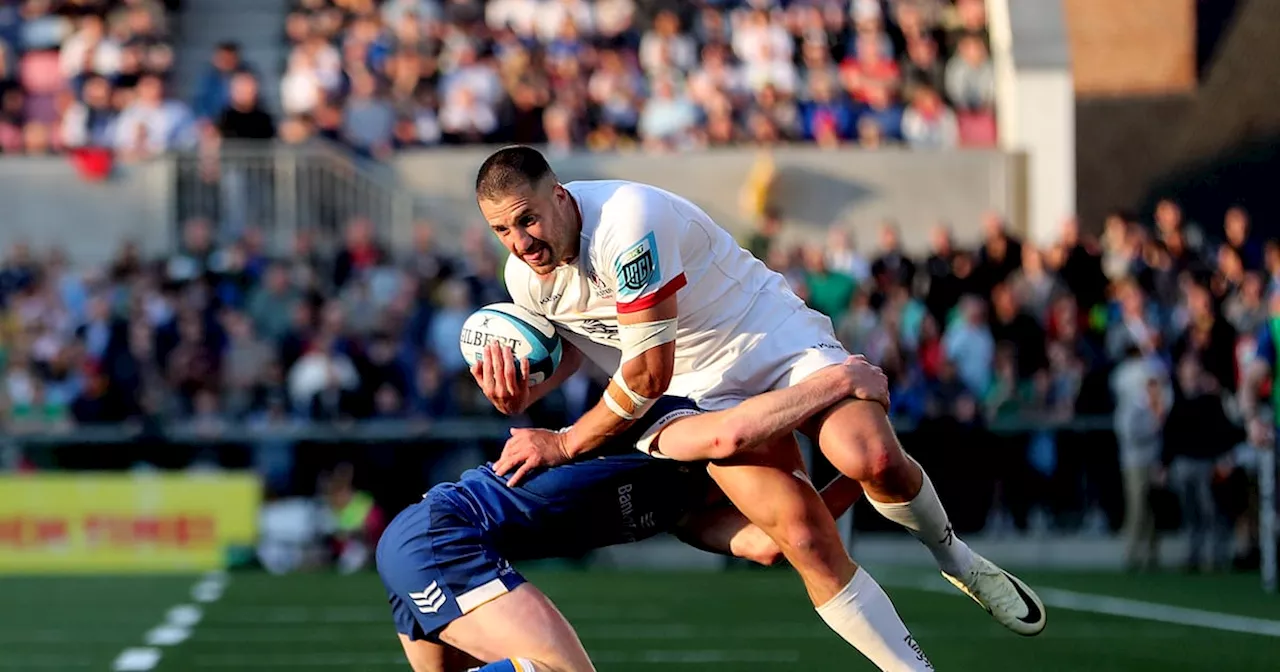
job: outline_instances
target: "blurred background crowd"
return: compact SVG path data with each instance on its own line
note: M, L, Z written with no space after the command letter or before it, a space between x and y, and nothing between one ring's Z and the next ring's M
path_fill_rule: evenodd
M984 0L705 0L697 3L650 0L296 0L280 32L288 47L284 76L266 100L260 80L262 63L249 62L236 42L221 43L188 100L178 100L173 84L174 48L165 15L179 0L5 0L0 6L0 152L41 154L66 148L99 147L134 159L222 138L302 141L317 136L344 143L365 156L385 157L395 149L484 142L546 143L552 148L679 150L744 143L813 142L828 148L851 142L867 148L903 144L915 147L993 146L995 138L995 75L990 56Z
M0 0L0 153L38 155L66 149L136 159L233 140L332 141L379 160L400 149L502 141L545 145L553 155L573 150L674 152L737 144L945 148L994 146L996 90L984 0L383 0L294 0L279 33L288 59L279 82L268 82L237 42L220 43L188 97L176 94L171 0ZM1001 476L1004 509L1019 530L1039 511L1056 525L1081 502L1058 502L1115 465L1062 469L1082 453L1063 447L1072 437L1051 429L1077 419L1104 417L1114 427L1126 506L1083 505L1106 510L1111 528L1127 515L1131 565L1153 564L1161 512L1155 492L1174 489L1195 536L1190 565L1222 564L1219 519L1256 513L1256 454L1273 440L1256 402L1267 390L1260 363L1274 363L1280 300L1280 243L1254 234L1248 210L1232 207L1214 221L1188 222L1173 199L1144 214L1113 212L1096 238L1069 220L1050 246L1018 240L998 212L987 215L977 246L956 243L946 223L936 225L927 254L906 254L894 222L856 224L881 227L875 249L854 249L851 222L836 222L823 243L788 246L786 213L770 209L742 243L831 321L847 349L867 355L891 376L895 420L977 443L996 441L987 428L1022 427L1008 446L1020 471ZM101 425L178 426L214 434L232 425L273 429L370 420L417 421L494 413L472 385L457 347L462 322L475 307L507 299L499 273L505 260L481 227L441 246L430 222L419 222L409 249L389 249L369 217L344 220L337 240L322 240L301 229L283 252L273 253L256 223L219 231L212 212L184 213L178 250L162 258L145 258L127 241L107 266L83 269L57 250L13 246L0 267L0 415L9 434L42 434ZM598 399L599 388L580 375L530 412L544 426L571 421ZM1245 521L1236 550L1257 546Z
M929 255L912 257L901 249L894 223L882 224L878 249L855 250L848 226L833 226L826 243L789 247L775 240L786 228L784 213L770 211L742 244L787 279L798 294L831 318L842 343L882 366L891 378L895 419L912 424L943 422L956 432L1013 422L1030 428L1015 446L1025 453L1026 472L1005 481L1016 528L1024 528L1040 503L1053 510L1052 489L1035 496L1036 484L1053 480L1061 456L1053 428L1080 416L1113 416L1124 484L1132 505L1147 513L1131 562L1149 564L1158 523L1150 491L1178 484L1215 484L1250 475L1258 449L1270 445L1266 422L1248 420L1258 390L1254 363L1270 349L1272 322L1280 313L1280 243L1254 238L1246 210L1233 208L1217 223L1187 222L1175 201L1162 201L1149 222L1116 212L1098 240L1068 220L1057 243L1041 248L1013 236L994 212L984 222L985 239L975 248L956 245L944 224L936 227ZM164 259L143 259L126 243L108 268L72 270L58 252L13 248L0 271L0 348L6 428L12 432L49 432L77 425L163 421L214 433L241 420L255 427L363 420L423 420L495 413L477 393L457 347L462 321L478 306L508 299L499 272L503 262L483 228L473 228L460 255L437 248L430 223L419 223L412 250L389 250L366 218L349 221L342 243L328 252L301 235L286 258L266 254L258 230L221 245L207 219L186 222L180 251ZM597 400L600 389L582 374L530 413L540 423L570 422ZM1250 514L1249 488L1207 493L1205 530L1213 530L1225 495L1238 515Z

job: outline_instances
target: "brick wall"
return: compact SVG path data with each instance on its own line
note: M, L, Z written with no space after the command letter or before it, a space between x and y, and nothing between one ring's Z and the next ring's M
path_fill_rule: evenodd
M1166 94L1190 91L1196 84L1195 0L1064 0L1077 96L1081 97Z

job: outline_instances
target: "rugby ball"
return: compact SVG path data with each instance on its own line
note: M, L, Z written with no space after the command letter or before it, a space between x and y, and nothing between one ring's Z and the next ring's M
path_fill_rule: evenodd
M530 385L537 385L550 377L560 363L563 351L562 341L551 322L513 303L496 303L484 307L471 314L463 324L460 340L461 352L468 365L472 366L481 359L488 344L495 341L512 348L517 365L517 375L521 372L520 360L528 359L530 366Z

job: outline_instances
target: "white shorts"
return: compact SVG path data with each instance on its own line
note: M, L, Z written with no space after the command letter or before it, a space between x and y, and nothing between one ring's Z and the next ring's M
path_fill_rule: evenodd
M673 380L670 389L678 389L680 394L694 399L703 410L714 411L733 407L749 398L771 391L792 386L819 370L845 361L850 355L836 338L831 320L823 314L808 308L800 308L782 322L778 328L771 330L716 370L703 370L678 376L687 380Z

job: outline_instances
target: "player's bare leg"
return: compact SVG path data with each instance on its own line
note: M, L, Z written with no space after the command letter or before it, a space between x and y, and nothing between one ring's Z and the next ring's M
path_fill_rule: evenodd
M707 470L737 509L768 535L800 575L817 612L830 628L883 670L908 672L933 669L884 592L869 574L854 563L843 546L830 511L807 478L794 440L789 436L760 451L745 454L711 464ZM739 528L725 539L731 549L743 526L729 519L727 529Z
M406 635L400 633L399 638L413 672L464 672L484 664L475 658L456 649L425 640L412 640Z
M1021 635L1035 635L1042 631L1046 623L1044 605L1031 589L1019 580L975 553L956 534L931 482L920 466L904 452L895 435L883 407L873 402L850 399L833 406L812 420L804 431L817 443L828 460L843 474L861 484L872 506L885 517L903 526L930 550L946 578L981 605L1004 626Z
M821 605L836 595L853 576L856 566L844 548L833 519L816 491L808 481L800 478L805 473L802 465L797 467L780 455L746 455L710 464L707 470L719 487L745 517L757 525L777 543L782 553L800 575L813 604ZM769 497L760 497L761 492L770 492Z
M486 672L502 670L516 672L594 672L594 667L573 628L547 597L531 584L525 583L506 594L480 606L450 623L440 633L441 641L489 664L479 668Z

